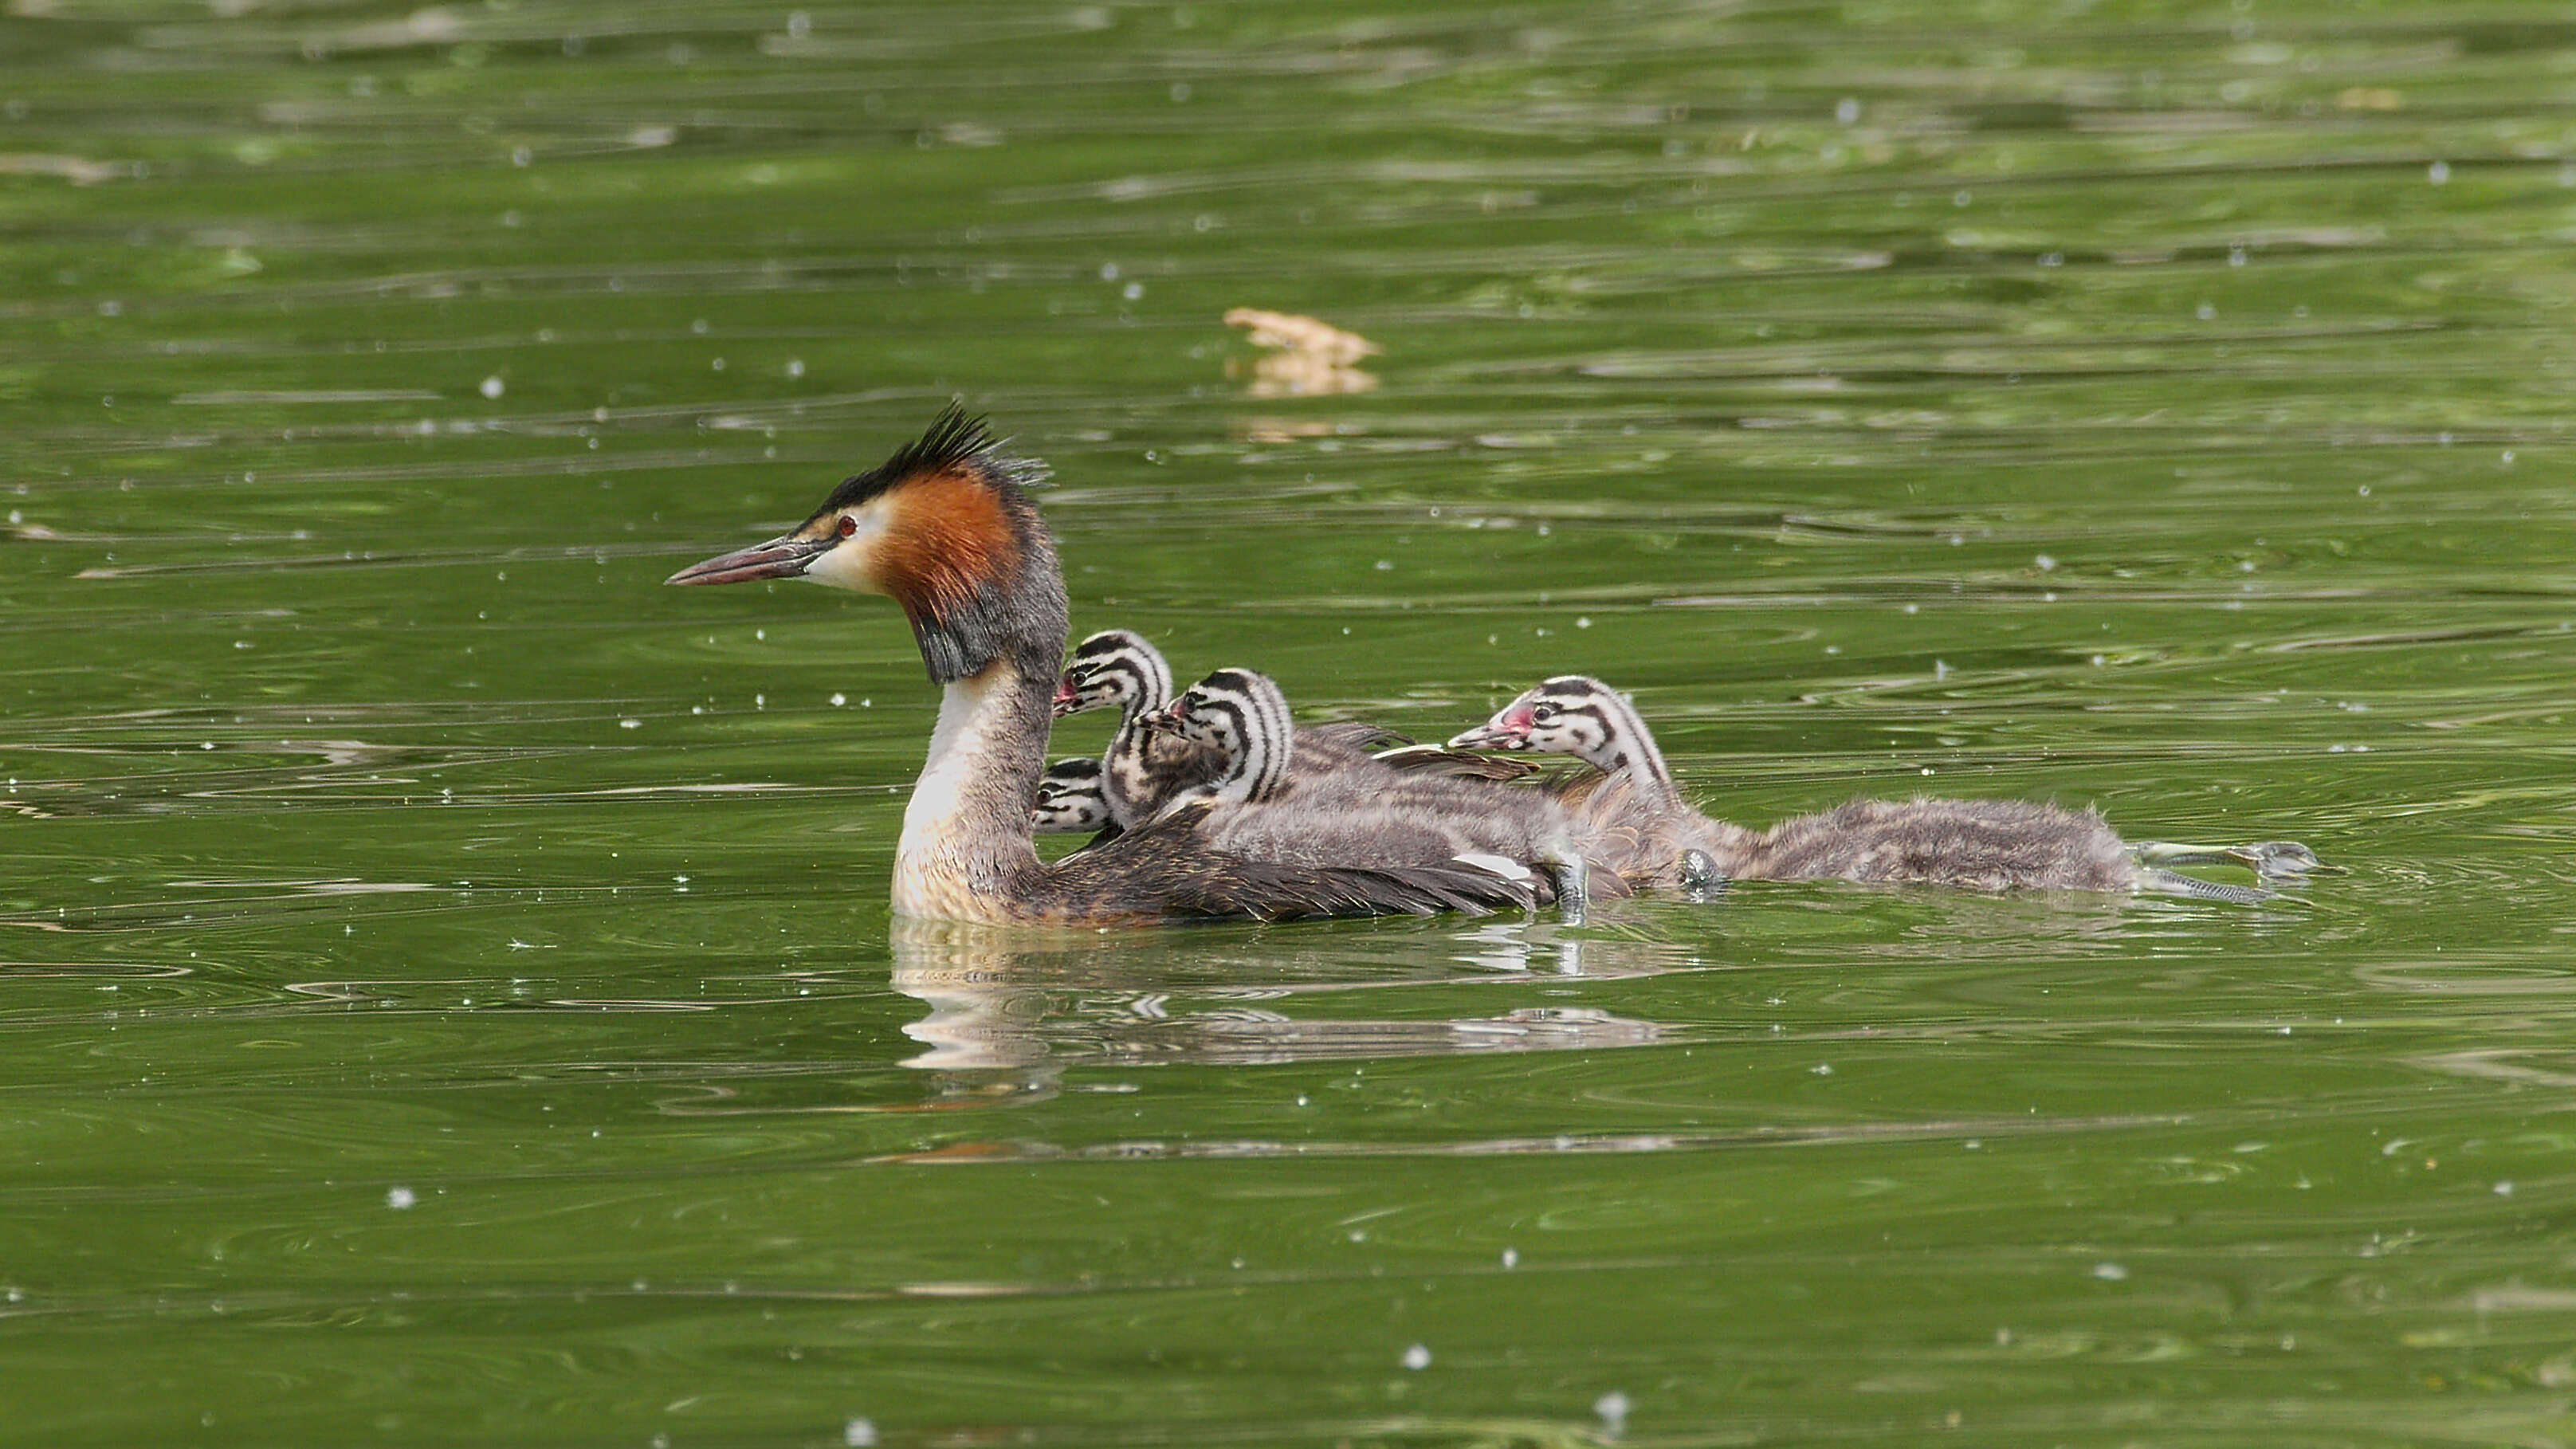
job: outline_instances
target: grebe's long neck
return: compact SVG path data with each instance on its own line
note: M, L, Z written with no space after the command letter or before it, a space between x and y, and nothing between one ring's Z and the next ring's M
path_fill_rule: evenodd
M1269 678L1243 671L1250 684L1244 689L1243 700L1246 722L1243 734L1244 759L1240 762L1241 779L1231 798L1257 802L1274 799L1284 791L1293 759L1294 727L1283 693Z
M1592 692L1584 707L1600 715L1604 739L1599 753L1589 761L1610 774L1626 770L1638 786L1671 798L1678 798L1677 786L1648 726L1626 697L1604 686Z
M1237 803L1266 801L1281 795L1288 777L1293 750L1293 725L1285 696L1273 680L1249 670L1223 668L1191 688L1187 697L1195 706L1190 728L1212 730L1201 738L1225 752L1226 766L1209 791L1218 799Z
M1162 708L1174 695L1174 683L1168 662L1149 644L1138 637L1121 652L1114 664L1129 683L1121 719L1130 724L1143 712Z
M1111 662L1126 683L1121 717L1105 759L1129 761L1131 770L1143 758L1145 743L1140 737L1140 716L1163 707L1173 698L1174 685L1169 666L1161 654L1138 637Z
M1031 842L1029 809L1041 771L1053 688L1052 675L1023 670L1004 656L974 674L947 682L924 770L907 805L893 873L892 905L899 914L933 918L1003 921L1025 918L1012 904L1027 901L1043 873Z
M1560 676L1548 679L1516 699L1483 728L1460 736L1451 743L1482 744L1498 736L1510 747L1573 755L1609 775L1627 774L1631 792L1648 792L1678 802L1677 787L1645 721L1626 697L1598 679L1587 676Z

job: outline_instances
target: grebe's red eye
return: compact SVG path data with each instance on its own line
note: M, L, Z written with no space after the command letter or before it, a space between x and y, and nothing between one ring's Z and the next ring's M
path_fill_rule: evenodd
M858 525L854 516L845 514L839 517L837 525L837 532L839 537L845 539L852 537L857 530Z

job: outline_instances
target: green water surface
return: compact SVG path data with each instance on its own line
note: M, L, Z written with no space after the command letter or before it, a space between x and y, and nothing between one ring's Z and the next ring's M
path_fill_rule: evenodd
M2576 23L2559 4L1873 3L535 5L16 0L0 29L0 1440L30 1444L1095 1445L2553 1445L2576 1441L2576 502L2566 400L2576 339ZM1189 675L1229 662L1273 672L1303 712L1446 736L1541 675L1581 669L1633 689L1690 792L1748 824L1868 795L1932 791L2095 804L2133 839L2302 839L2347 871L2267 905L1771 884L1554 920L1455 918L1028 938L890 920L891 845L936 701L893 609L801 585L663 590L676 566L774 533L956 396L1045 459L1079 628L1141 628ZM1244 306L1323 317L1382 350L1294 391L1223 315Z

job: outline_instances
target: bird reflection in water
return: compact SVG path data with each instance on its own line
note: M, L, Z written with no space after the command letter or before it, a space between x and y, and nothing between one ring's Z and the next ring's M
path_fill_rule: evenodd
M1209 931L1200 940L1128 933L1079 934L897 918L892 926L893 987L931 1008L904 1033L927 1048L903 1065L939 1073L1018 1074L1027 1089L1041 1089L1067 1066L1146 1063L1253 1064L1636 1046L1662 1040L1663 1026L1589 1007L1496 1001L1494 1011L1459 1017L1320 1017L1291 1015L1285 1005L1326 993L1345 1003L1356 992L1406 987L1464 987L1543 974L1552 980L1653 974L1696 964L1685 949L1653 941L1560 939L1550 928L1522 923L1339 934Z

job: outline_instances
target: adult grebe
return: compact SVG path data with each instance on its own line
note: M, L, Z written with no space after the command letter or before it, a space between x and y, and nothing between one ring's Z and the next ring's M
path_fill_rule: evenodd
M1055 683L1067 640L1067 603L1053 542L1025 488L1044 477L1041 465L1005 454L980 422L951 405L920 438L898 449L883 465L842 482L807 521L783 536L684 568L666 582L687 585L798 578L891 598L903 609L942 701L926 764L905 812L892 883L893 908L909 916L1003 923L1121 924L1208 917L1279 918L1528 906L1535 897L1529 885L1467 864L1391 869L1255 860L1214 846L1198 829L1201 811L1174 811L1105 844L1050 864L1035 857L1030 823Z
M2025 801L1917 798L1901 801L1857 800L1821 813L1790 818L1761 833L1706 818L1683 798L1644 721L1627 698L1594 677L1561 675L1521 694L1484 724L1454 737L1451 746L1572 754L1631 787L1639 810L1659 827L1686 836L1685 819L1705 822L1715 867L1729 878L1775 880L1828 879L1939 884L1991 890L2017 888L2152 891L2240 901L2262 898L2263 892L2193 879L2156 866L2230 861L2251 866L2268 882L2318 868L2314 854L2293 841L2220 849L2163 845L2128 846L2097 813Z

